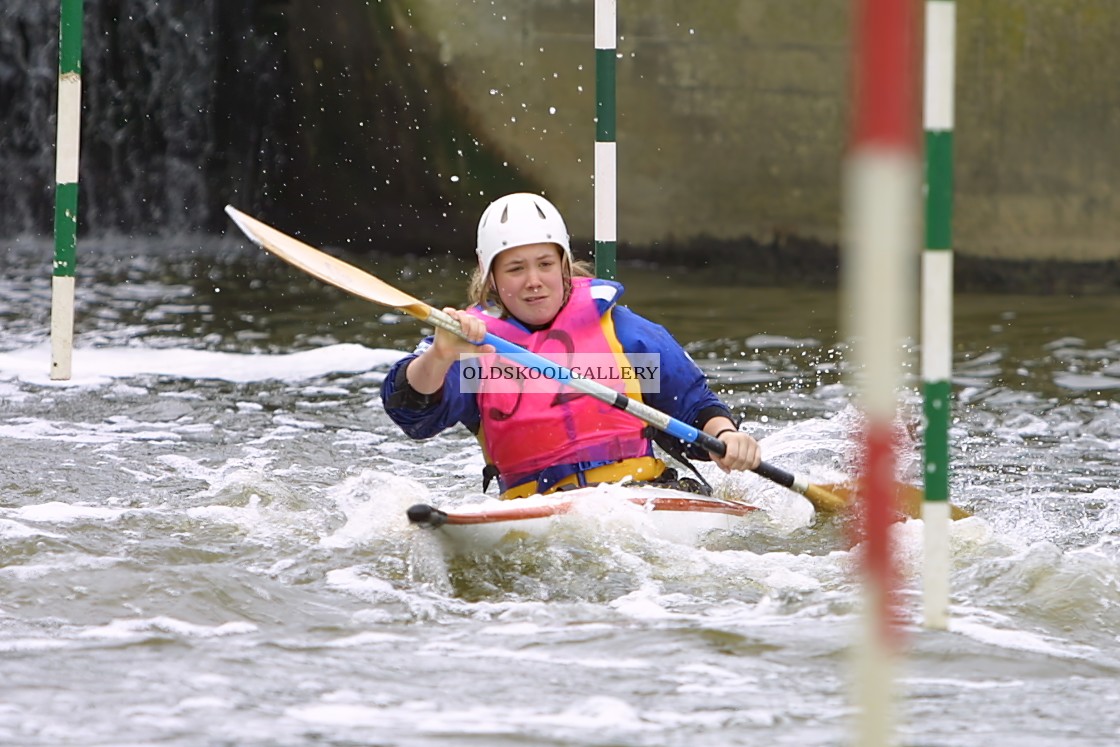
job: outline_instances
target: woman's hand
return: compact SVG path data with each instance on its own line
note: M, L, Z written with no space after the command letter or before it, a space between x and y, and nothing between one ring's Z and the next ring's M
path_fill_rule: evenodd
M484 321L469 313L451 308L444 308L443 311L458 321L466 339L460 337L441 328L436 328L432 348L424 353L435 350L434 355L446 363L448 367L462 356L472 356L495 352L492 345L478 345L485 337L487 331Z
M420 394L432 394L442 388L444 379L451 366L463 356L473 356L496 352L492 345L475 345L484 339L486 334L485 322L477 317L466 312L447 307L443 311L458 321L467 339L462 338L441 328L436 328L432 345L419 356L410 362L406 370L406 376L410 386Z
M761 462L761 448L757 441L747 433L738 431L733 423L728 418L718 417L708 421L703 430L710 435L716 436L726 447L725 454L721 457L715 454L711 454L711 460L725 472L753 470L758 467Z

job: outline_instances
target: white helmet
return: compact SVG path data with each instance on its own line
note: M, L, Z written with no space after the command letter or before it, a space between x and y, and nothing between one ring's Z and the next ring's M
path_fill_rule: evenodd
M539 243L553 243L560 246L568 260L572 260L568 233L562 217L556 207L544 197L530 193L514 193L499 198L489 205L481 216L478 227L476 252L483 277L488 275L495 257L504 250Z

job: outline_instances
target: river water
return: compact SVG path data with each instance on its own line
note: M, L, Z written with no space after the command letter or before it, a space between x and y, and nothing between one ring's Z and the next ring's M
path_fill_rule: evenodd
M852 648L861 618L858 555L843 520L815 518L804 499L754 478L705 472L720 488L746 490L766 511L743 530L692 548L573 523L547 544L517 541L482 557L449 557L432 532L408 527L403 509L418 501L449 505L478 497L482 461L470 435L456 430L422 444L406 441L381 411L377 387L386 370L422 333L417 323L324 286L239 241L186 238L165 241L91 240L80 244L75 356L71 381L49 382L50 246L34 240L7 240L0 255L0 743L7 745L339 745L577 745L616 746L841 745L852 741ZM1120 736L1120 319L1119 299L964 296L957 298L952 500L975 515L952 526L952 618L948 632L921 629L921 521L896 524L905 635L895 686L900 745L1115 745ZM727 287L696 273L623 266L627 304L670 327L761 438L767 460L827 483L851 475L855 417L833 291ZM441 305L461 302L465 265L360 256L354 260L411 293ZM914 433L921 404L913 368L899 425ZM917 451L902 457L903 478L916 479Z

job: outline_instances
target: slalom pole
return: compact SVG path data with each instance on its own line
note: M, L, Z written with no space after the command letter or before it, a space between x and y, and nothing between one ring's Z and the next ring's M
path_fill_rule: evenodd
M948 432L951 413L951 375L953 327L953 263L952 240L955 15L956 0L926 0L924 114L926 177L926 246L922 260L922 373L925 420L924 461L925 499L923 503L924 539L923 603L925 627L946 630L948 623L951 559L949 541L950 526Z
M73 342L80 131L81 93L81 64L83 0L62 0L60 12L57 127L56 138L56 192L54 229L55 247L52 282L51 339L51 359L50 378L54 380L70 379Z
M617 232L617 172L616 149L616 26L617 0L595 0L596 125L594 198L595 206L595 273L598 278L611 279L616 278Z
M893 696L896 660L901 644L892 597L898 574L889 532L894 516L896 462L894 428L903 369L903 345L911 324L907 301L912 295L910 280L917 265L921 171L918 155L914 44L917 29L913 0L854 0L854 115L852 136L844 170L844 297L856 371L864 373L857 394L863 418L860 521L864 609L854 676L854 692L857 710L855 743L864 747L884 747L892 742L894 711Z

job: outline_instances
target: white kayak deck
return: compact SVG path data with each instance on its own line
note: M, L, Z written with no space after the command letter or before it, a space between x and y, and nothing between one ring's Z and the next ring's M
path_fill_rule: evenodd
M592 522L606 529L629 527L655 538L694 546L712 531L731 531L758 508L752 505L665 488L639 485L604 484L545 496L537 495L512 500L488 499L482 502L439 509L421 503L408 509L409 520L414 524L436 529L456 550L485 550L510 539L545 536L562 523Z

